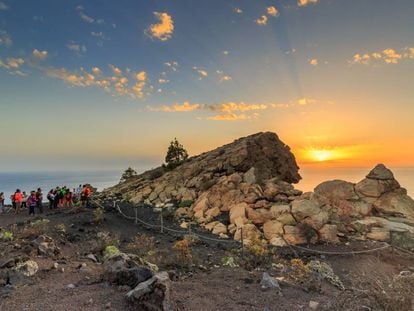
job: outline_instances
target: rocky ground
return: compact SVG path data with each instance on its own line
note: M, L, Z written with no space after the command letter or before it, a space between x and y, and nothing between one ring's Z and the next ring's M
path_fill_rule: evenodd
M377 310L413 310L412 293L414 289L414 258L408 254L388 249L372 253L349 255L329 255L313 254L288 247L271 249L262 245L246 246L242 253L240 245L197 240L187 236L163 234L157 229L149 229L124 218L115 210L108 209L103 216L93 210L53 211L45 213L42 217L30 218L25 215L0 215L0 310L150 310L145 302L151 300L151 295L160 294L156 290L143 300L127 298L126 294L136 287L137 279L145 278L145 271L153 270L156 264L159 271L166 271L171 282L167 297L162 294L160 300L169 300L165 310ZM319 244L312 247L321 251L347 252L351 250L366 250L381 246L380 242L355 241L344 245ZM138 215L147 222L158 218L153 209L143 209ZM121 262L136 262L126 270L118 269ZM108 253L108 247L120 249L122 255ZM175 227L176 221L165 218L165 226ZM125 204L122 210L129 215L132 210ZM187 247L178 247L182 241L189 241ZM133 278L125 271L138 271ZM263 279L263 273L269 274Z

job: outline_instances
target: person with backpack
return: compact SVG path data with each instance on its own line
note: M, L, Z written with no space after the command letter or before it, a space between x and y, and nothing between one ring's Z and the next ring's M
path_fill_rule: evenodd
M10 198L12 205L12 207L15 211L16 209L15 194L14 195L13 193L10 197Z
M18 214L20 213L20 211L23 199L20 189L17 189L14 195L14 200L16 208L15 213Z
M89 208L89 201L91 193L91 191L89 187L85 184L82 189L81 196L81 207L86 206L84 207Z
M22 197L23 201L22 202L22 206L20 207L24 208L27 208L27 203L28 195L25 190L24 192L23 190Z
M43 212L43 194L41 188L38 188L36 193L37 205L38 208L40 213L42 214Z
M5 197L3 192L1 192L0 195L0 207L2 211L2 213L5 213L6 212L5 207L5 203L4 205L5 199Z
M49 202L49 208L51 211L54 207L55 196L54 193L54 189L52 189L48 192L47 197L47 198Z
M35 214L35 207L39 205L38 204L37 195L35 191L31 191L31 193L28 199L29 212L29 216L32 215L34 216Z
M66 192L65 202L66 200L65 204L66 202L66 207L73 207L74 203L73 198L73 194L68 188L67 194Z

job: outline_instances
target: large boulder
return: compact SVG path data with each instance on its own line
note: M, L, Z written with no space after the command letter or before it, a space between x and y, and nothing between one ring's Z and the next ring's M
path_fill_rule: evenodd
M404 193L401 193L401 191L396 191L394 192L390 192L383 195L374 203L374 208L380 213L384 215L393 216L401 216L409 219L414 221L414 201L411 197Z
M359 198L355 192L354 184L346 181L338 180L333 180L331 181L327 181L320 184L316 187L314 192L319 195L332 200L354 200Z

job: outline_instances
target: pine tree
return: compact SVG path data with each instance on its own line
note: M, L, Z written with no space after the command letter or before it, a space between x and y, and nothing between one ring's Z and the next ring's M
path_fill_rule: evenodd
M130 167L128 167L124 172L121 177L121 182L127 181L129 179L137 175L137 172L133 169Z
M174 138L174 140L170 142L170 145L168 149L167 154L165 158L166 166L169 169L173 169L180 165L186 160L188 159L188 154L185 148L180 144L176 138Z

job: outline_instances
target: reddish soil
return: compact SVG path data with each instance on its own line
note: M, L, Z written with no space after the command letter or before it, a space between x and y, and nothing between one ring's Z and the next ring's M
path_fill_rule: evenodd
M172 298L177 310L191 310L200 311L207 310L310 310L309 301L319 302L318 310L395 310L404 311L403 307L385 307L372 300L373 295L378 289L374 281L386 283L402 271L414 271L414 258L401 253L392 254L390 250L359 255L317 255L293 251L289 248L274 251L266 260L254 260L253 264L247 259L240 261L240 267L233 268L222 265L222 258L230 256L237 258L240 254L239 246L235 244L229 245L212 241L199 242L191 247L192 259L187 261L179 258L177 253L173 251L174 243L182 237L160 233L158 229L148 229L122 217L115 211L105 212L105 221L100 225L93 224L93 210L76 213L64 211L46 212L42 217L50 221L38 234L45 234L53 238L61 250L61 255L55 258L40 256L24 252L24 248L35 236L25 236L24 229L28 227L31 218L25 214L16 216L12 214L0 215L0 228L14 230L15 238L13 242L0 242L0 264L10 258L29 257L38 263L39 270L29 283L0 288L0 310L141 310L138 306L131 305L124 297L130 288L111 285L102 280L102 246L97 239L98 232L108 232L111 240L122 251L135 253L156 264L162 270L168 270L173 276ZM328 262L347 289L343 292L325 280L308 280L293 282L289 279L290 260L298 256L305 263L313 259ZM354 242L349 245L334 246L330 245L319 245L314 248L326 251L344 251L377 248L379 243L365 242ZM282 289L280 294L274 289L262 290L260 284L261 277L265 271L274 276L285 278L280 283ZM153 224L158 218L149 210L142 210L140 217ZM67 232L63 235L58 233L55 226L59 224L64 224ZM172 220L165 218L165 226L179 228ZM98 259L96 263L84 257L92 252ZM57 261L59 269L52 269ZM68 284L73 284L76 288L68 288ZM126 207L125 212L132 215ZM138 235L138 239L132 239Z

